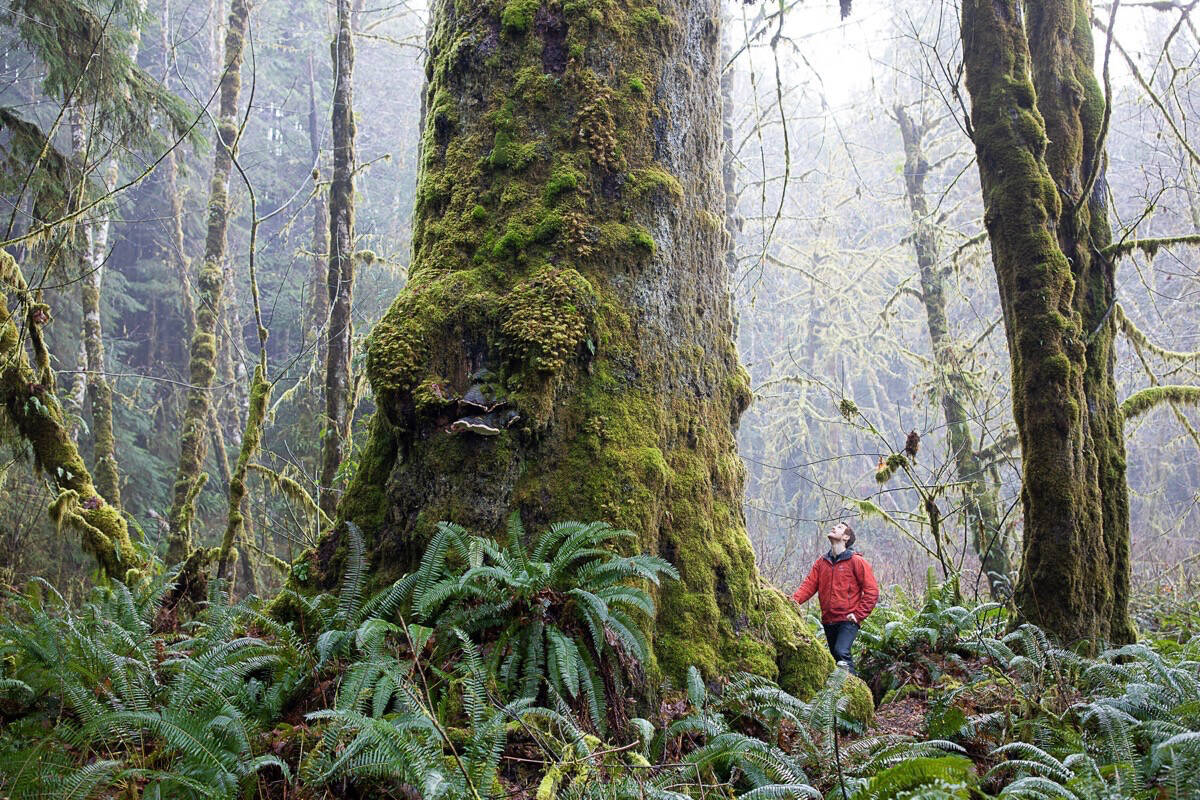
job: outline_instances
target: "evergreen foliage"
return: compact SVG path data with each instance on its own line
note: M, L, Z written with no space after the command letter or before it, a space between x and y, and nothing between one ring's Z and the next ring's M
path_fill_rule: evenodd
M603 524L562 523L528 545L515 519L503 546L443 523L417 571L369 597L362 532L348 527L345 577L337 594L284 593L298 619L285 625L263 613L256 597L232 605L216 580L197 617L179 631L160 605L175 576L165 575L132 588L115 581L75 609L44 580L4 596L0 647L0 793L11 798L209 798L344 797L503 798L522 792L542 800L737 798L955 799L1014 798L1189 798L1200 781L1200 664L1194 643L1161 648L1144 643L1109 649L1092 659L1055 646L1040 629L1026 624L1009 631L1003 610L960 602L956 580L930 584L919 606L893 594L863 628L865 678L893 698L925 695L925 737L857 728L847 717L846 673L837 669L814 697L802 701L761 676L742 672L708 685L694 667L681 691L665 691L658 709L626 708L601 732L576 662L578 685L560 670L554 634L598 663L623 665L630 652L604 619L593 619L607 647L597 648L585 613L600 613L596 605L551 604L541 630L542 661L523 660L521 632L550 589L569 598L580 587L614 608L654 613L647 593L629 584L672 575L654 559L610 551L624 536ZM600 680L594 691L610 708L627 702Z
M441 522L416 572L398 583L405 597L410 597L415 618L436 628L454 627L474 636L486 634L495 638L488 665L504 692L532 699L543 696L543 687L569 701L584 700L593 726L605 731L607 710L605 678L619 687L622 673L643 667L650 652L642 625L654 617L655 605L650 593L631 582L659 583L661 576L679 578L676 569L661 558L644 554L622 557L608 548L622 541L636 541L636 534L601 523L566 522L553 524L528 551L519 515L509 518L507 543L504 547L489 538L471 535L458 525Z

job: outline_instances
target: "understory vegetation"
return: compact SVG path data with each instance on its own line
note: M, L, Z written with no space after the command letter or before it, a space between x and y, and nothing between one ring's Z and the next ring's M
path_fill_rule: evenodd
M704 677L693 667L682 686L663 681L653 708L628 700L628 684L653 674L642 629L655 612L654 585L676 577L673 567L654 557L617 552L630 535L601 523L557 523L531 541L515 517L503 544L443 522L417 570L368 597L361 534L350 528L347 574L338 594L307 595L290 589L268 609L256 596L232 604L217 580L193 619L182 623L161 609L175 573L166 569L146 585L104 584L76 607L43 579L4 594L0 654L0 795L9 798L319 798L325 797L748 798L1182 798L1200 795L1200 641L1176 634L1087 656L1052 645L1041 629L1011 625L1001 606L963 603L956 580L930 582L922 599L892 590L864 625L857 659L879 707L871 723L852 720L844 670L832 672L824 689L805 701L750 673Z

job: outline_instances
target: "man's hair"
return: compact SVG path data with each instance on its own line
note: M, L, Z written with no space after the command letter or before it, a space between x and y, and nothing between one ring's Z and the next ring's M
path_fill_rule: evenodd
M848 538L846 544L847 548L853 547L856 540L856 536L852 527L847 523L842 523L845 527Z

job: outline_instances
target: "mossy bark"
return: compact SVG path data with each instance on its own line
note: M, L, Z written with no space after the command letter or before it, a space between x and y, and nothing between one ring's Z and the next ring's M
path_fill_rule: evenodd
M329 254L327 280L329 311L328 335L326 339L325 412L321 479L320 506L331 518L335 513L339 494L334 487L338 470L344 458L352 413L350 364L352 337L351 313L354 282L354 206L355 126L353 115L353 82L354 48L351 26L351 0L337 0L338 29L332 48L334 83L331 123L333 142L333 169L329 201Z
M266 379L264 366L260 363L256 368L250 389L247 419L237 463L229 478L227 521L226 530L219 549L217 574L220 579L229 580L235 545L245 545L247 540L242 509L246 496L246 480L250 462L259 448L271 392L271 385ZM236 557L248 563L249 552L242 552Z
M85 274L81 282L81 303L83 315L83 341L86 354L87 392L92 415L93 455L94 473L97 490L120 512L121 507L118 467L115 450L115 437L113 421L113 392L105 371L105 353L101 315L101 293L103 266L107 256L107 246L110 220L105 218L86 225L85 244Z
M972 543L994 598L1006 599L1012 595L1012 570L1006 547L1007 539L1001 527L995 486L991 484L976 450L965 403L969 392L968 382L957 360L946 309L944 276L939 265L939 245L936 223L930 217L924 184L930 167L924 153L923 142L928 126L922 121L915 120L899 105L895 110L905 152L904 176L907 196L913 216L914 229L912 239L918 267L922 299L935 362L937 384L947 428L947 436L958 479L963 485L964 509L972 534Z
M83 233L79 283L82 318L81 339L82 368L85 378L83 382L92 413L93 471L97 490L120 512L121 506L113 420L112 390L105 371L105 353L101 315L102 278L107 255L111 217L106 211L82 224ZM91 137L93 132L80 108L77 104L71 110L74 155L81 169L86 171L92 147ZM114 185L118 176L118 164L113 158L102 173L107 185Z
M27 314L21 324L10 315L7 295L0 289L0 404L9 423L31 447L35 465L59 492L50 509L51 515L60 525L69 525L80 532L84 548L93 554L104 574L133 582L144 564L131 542L124 517L98 493L91 476L66 425L55 393L50 358L42 337L41 327L49 321L49 308L30 295L17 264L7 252L0 250L0 287L13 287ZM26 337L32 346L36 361L31 364L25 350Z
M248 14L247 0L234 0L230 8L225 40L225 70L221 78L217 139L214 148L214 163L210 186L205 252L197 284L199 295L190 347L188 392L182 427L179 459L169 520L168 561L176 564L186 559L190 545L190 531L197 485L202 478L202 467L206 451L211 389L217 361L217 324L225 281L221 264L225 252L228 209L228 188L232 164L231 149L236 143L238 102L241 83L240 73Z
M1105 105L1092 69L1091 4L1085 0L1056 0L1026 5L1014 0L967 0L962 7L962 32L975 145L1012 366L1014 415L1022 446L1024 531L1021 573L1015 599L1022 616L1067 640L1131 641L1135 634L1128 615L1128 512L1123 436L1112 374L1113 322L1107 311L1113 298L1113 264L1100 253L1111 237L1105 215L1102 153L1095 152ZM1101 169L1093 188L1087 185L1093 168Z
M692 663L712 678L741 668L768 675L802 695L821 686L833 663L790 600L762 582L742 517L743 466L736 452L734 428L751 395L733 343L721 169L719 6L716 2L490 2L467 4L437 0L432 13L411 281L370 336L367 370L379 406L359 468L339 511L366 531L377 581L414 568L438 520L452 520L480 532L500 532L510 511L518 510L531 531L559 519L604 520L639 533L641 549L664 556L679 568L683 579L662 588L648 674L679 681ZM345 558L340 531L327 537L312 556L315 575L332 586Z

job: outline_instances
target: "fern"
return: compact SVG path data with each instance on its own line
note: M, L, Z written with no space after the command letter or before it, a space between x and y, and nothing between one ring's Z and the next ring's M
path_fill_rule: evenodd
M415 573L397 585L418 620L435 629L461 628L476 642L492 641L487 668L498 678L502 692L522 698L551 700L550 692L584 709L598 730L606 730L607 705L602 674L618 682L625 663L639 664L650 657L643 624L656 610L650 594L635 583L679 576L668 562L646 555L622 556L611 548L635 536L600 522L554 524L527 549L525 530L516 514L509 519L506 544L470 534L450 522L440 524Z

